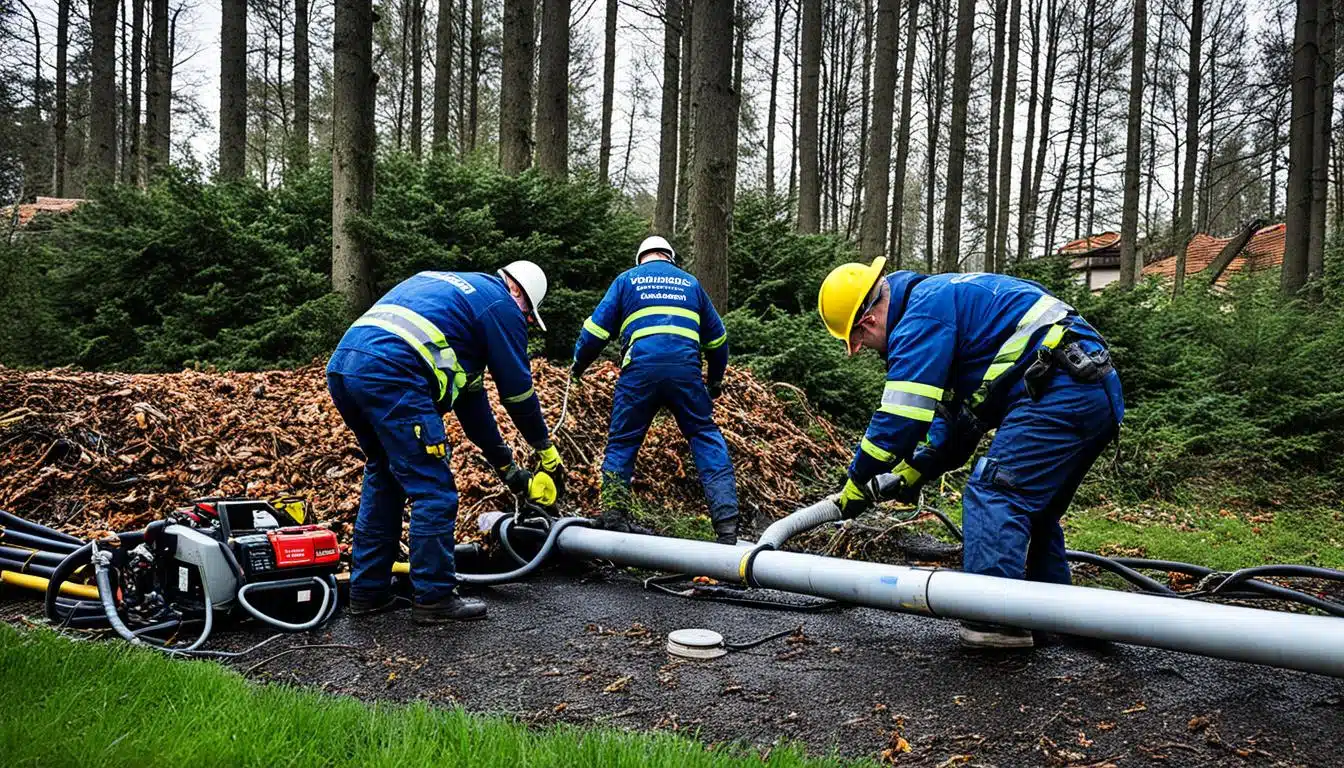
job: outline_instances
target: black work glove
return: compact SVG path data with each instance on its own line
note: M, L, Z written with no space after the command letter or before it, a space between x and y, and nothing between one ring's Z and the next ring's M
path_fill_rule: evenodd
M527 497L533 474L519 465L515 462L511 462L508 466L498 470L499 476L512 493L518 496Z
M873 481L876 498L882 500L893 500L906 505L912 505L918 502L920 493L924 483L924 479L919 471L903 461L894 468L890 474L880 476Z
M855 484L852 478L847 478L845 485L835 499L844 519L854 519L869 511L877 499L873 481L861 484Z
M542 472L550 476L556 487L558 501L565 498L565 488L567 472L559 453L553 444L537 452Z
M721 380L717 381L711 381L706 384L709 396L710 396L711 400L716 400L722 395L723 389Z

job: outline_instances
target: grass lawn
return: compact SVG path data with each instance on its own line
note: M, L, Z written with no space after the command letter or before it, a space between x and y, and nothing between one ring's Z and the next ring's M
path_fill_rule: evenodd
M0 623L0 764L7 766L397 766L470 766L483 768L659 766L670 768L721 768L762 764L756 752L722 747L712 750L683 736L564 727L531 729L506 719L426 706L367 705L356 700L286 687L256 685L213 662L175 660L116 641L76 643L45 630L21 631ZM772 752L768 764L786 767L840 766L840 761L807 759L791 748Z

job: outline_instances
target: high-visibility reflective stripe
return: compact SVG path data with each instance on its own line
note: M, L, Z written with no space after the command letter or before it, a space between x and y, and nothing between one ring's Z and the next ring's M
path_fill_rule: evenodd
M970 403L972 407L979 405L987 396L990 385L1000 376L1015 365L1025 350L1032 336L1043 328L1054 325L1068 316L1073 307L1049 295L1040 297L1020 319L1014 332L999 349L993 361L986 371L981 387L973 394ZM1051 348L1061 340L1065 329L1059 325L1059 331L1051 330L1050 334L1055 334Z
M681 317L694 321L699 326L700 318L698 313L680 307L670 306L654 306L641 309L628 316L623 323L620 330L622 334L631 323L642 318L657 315L665 315Z
M372 307L353 324L357 326L373 326L392 333L410 344L434 371L439 384L437 399L441 400L447 395L451 406L458 392L467 385L467 375L460 365L455 352L447 343L446 337L432 322L410 309L395 304L379 304Z
M936 406L943 395L943 388L911 381L888 381L885 386L879 411L902 416L920 421L929 422L933 420Z
M716 349L722 346L726 342L727 332L721 335L721 336L703 345L705 349Z
M534 388L530 387L529 389L519 395L502 398L502 401L507 404L514 404L523 402L534 395Z
M594 336L604 341L610 339L610 332L595 323L591 317L584 321L584 328Z
M1041 344L1048 349L1055 349L1062 339L1067 328L1061 324L1056 324L1048 330Z
M886 463L894 463L897 459L892 453L878 446L872 442L866 436L862 439L860 447L863 451L879 461Z
M672 325L659 325L639 329L633 332L630 337L630 342L632 343L637 340L648 336L660 334L669 334L681 336L688 338L698 343L700 339L698 332L694 330Z

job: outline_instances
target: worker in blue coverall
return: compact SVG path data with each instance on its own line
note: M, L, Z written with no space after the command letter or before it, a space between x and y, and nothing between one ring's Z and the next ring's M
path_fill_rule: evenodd
M846 341L851 356L868 347L886 356L887 374L883 396L848 469L848 478L837 499L847 519L860 515L877 501L874 477L893 470L900 480L898 499L914 500L922 483L965 464L988 429L997 430L986 455L975 464L963 494L964 570L971 573L1064 584L1071 580L1060 521L1083 477L1106 446L1117 437L1124 410L1122 389L1103 339L1075 310L1034 282L992 273L922 275L904 270L882 277L883 258L869 265L845 264L830 273L819 291L819 312L831 334ZM959 632L963 644L986 647L1030 648L1034 639L1027 630L964 620Z
M620 337L622 350L621 374L615 390L603 471L603 525L610 530L630 531L629 490L638 453L651 422L661 407L670 410L689 444L708 502L713 526L719 543L736 544L738 507L734 473L723 436L713 420L711 400L720 396L728 357L727 335L721 318L696 278L677 267L675 251L663 237L651 236L637 250L635 267L618 276L586 322L575 345L574 377L580 377L612 337ZM704 380L701 373L702 352L708 362Z
M410 575L413 591L412 620L423 625L484 617L484 603L456 594L454 535L458 501L442 415L454 410L467 437L477 445L511 491L542 503L552 503L563 490L565 471L560 457L550 438L533 385L527 353L527 326L531 321L546 330L537 309L547 290L545 273L533 262L517 261L492 274L424 271L398 284L361 316L345 334L327 365L329 393L347 426L353 431L366 460L361 499L353 537L350 611L357 615L385 610L395 604L391 589L392 568L398 552L405 501L410 500ZM541 469L536 475L519 466L500 434L483 385L484 370L490 370L504 408L540 459Z

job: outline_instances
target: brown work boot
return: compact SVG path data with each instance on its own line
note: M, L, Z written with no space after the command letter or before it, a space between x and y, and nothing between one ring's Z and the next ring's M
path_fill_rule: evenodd
M455 621L464 621L482 619L486 617L487 609L483 601L472 598L464 598L454 593L438 601L431 603L414 603L412 607L412 619L414 623L424 625L440 624Z

